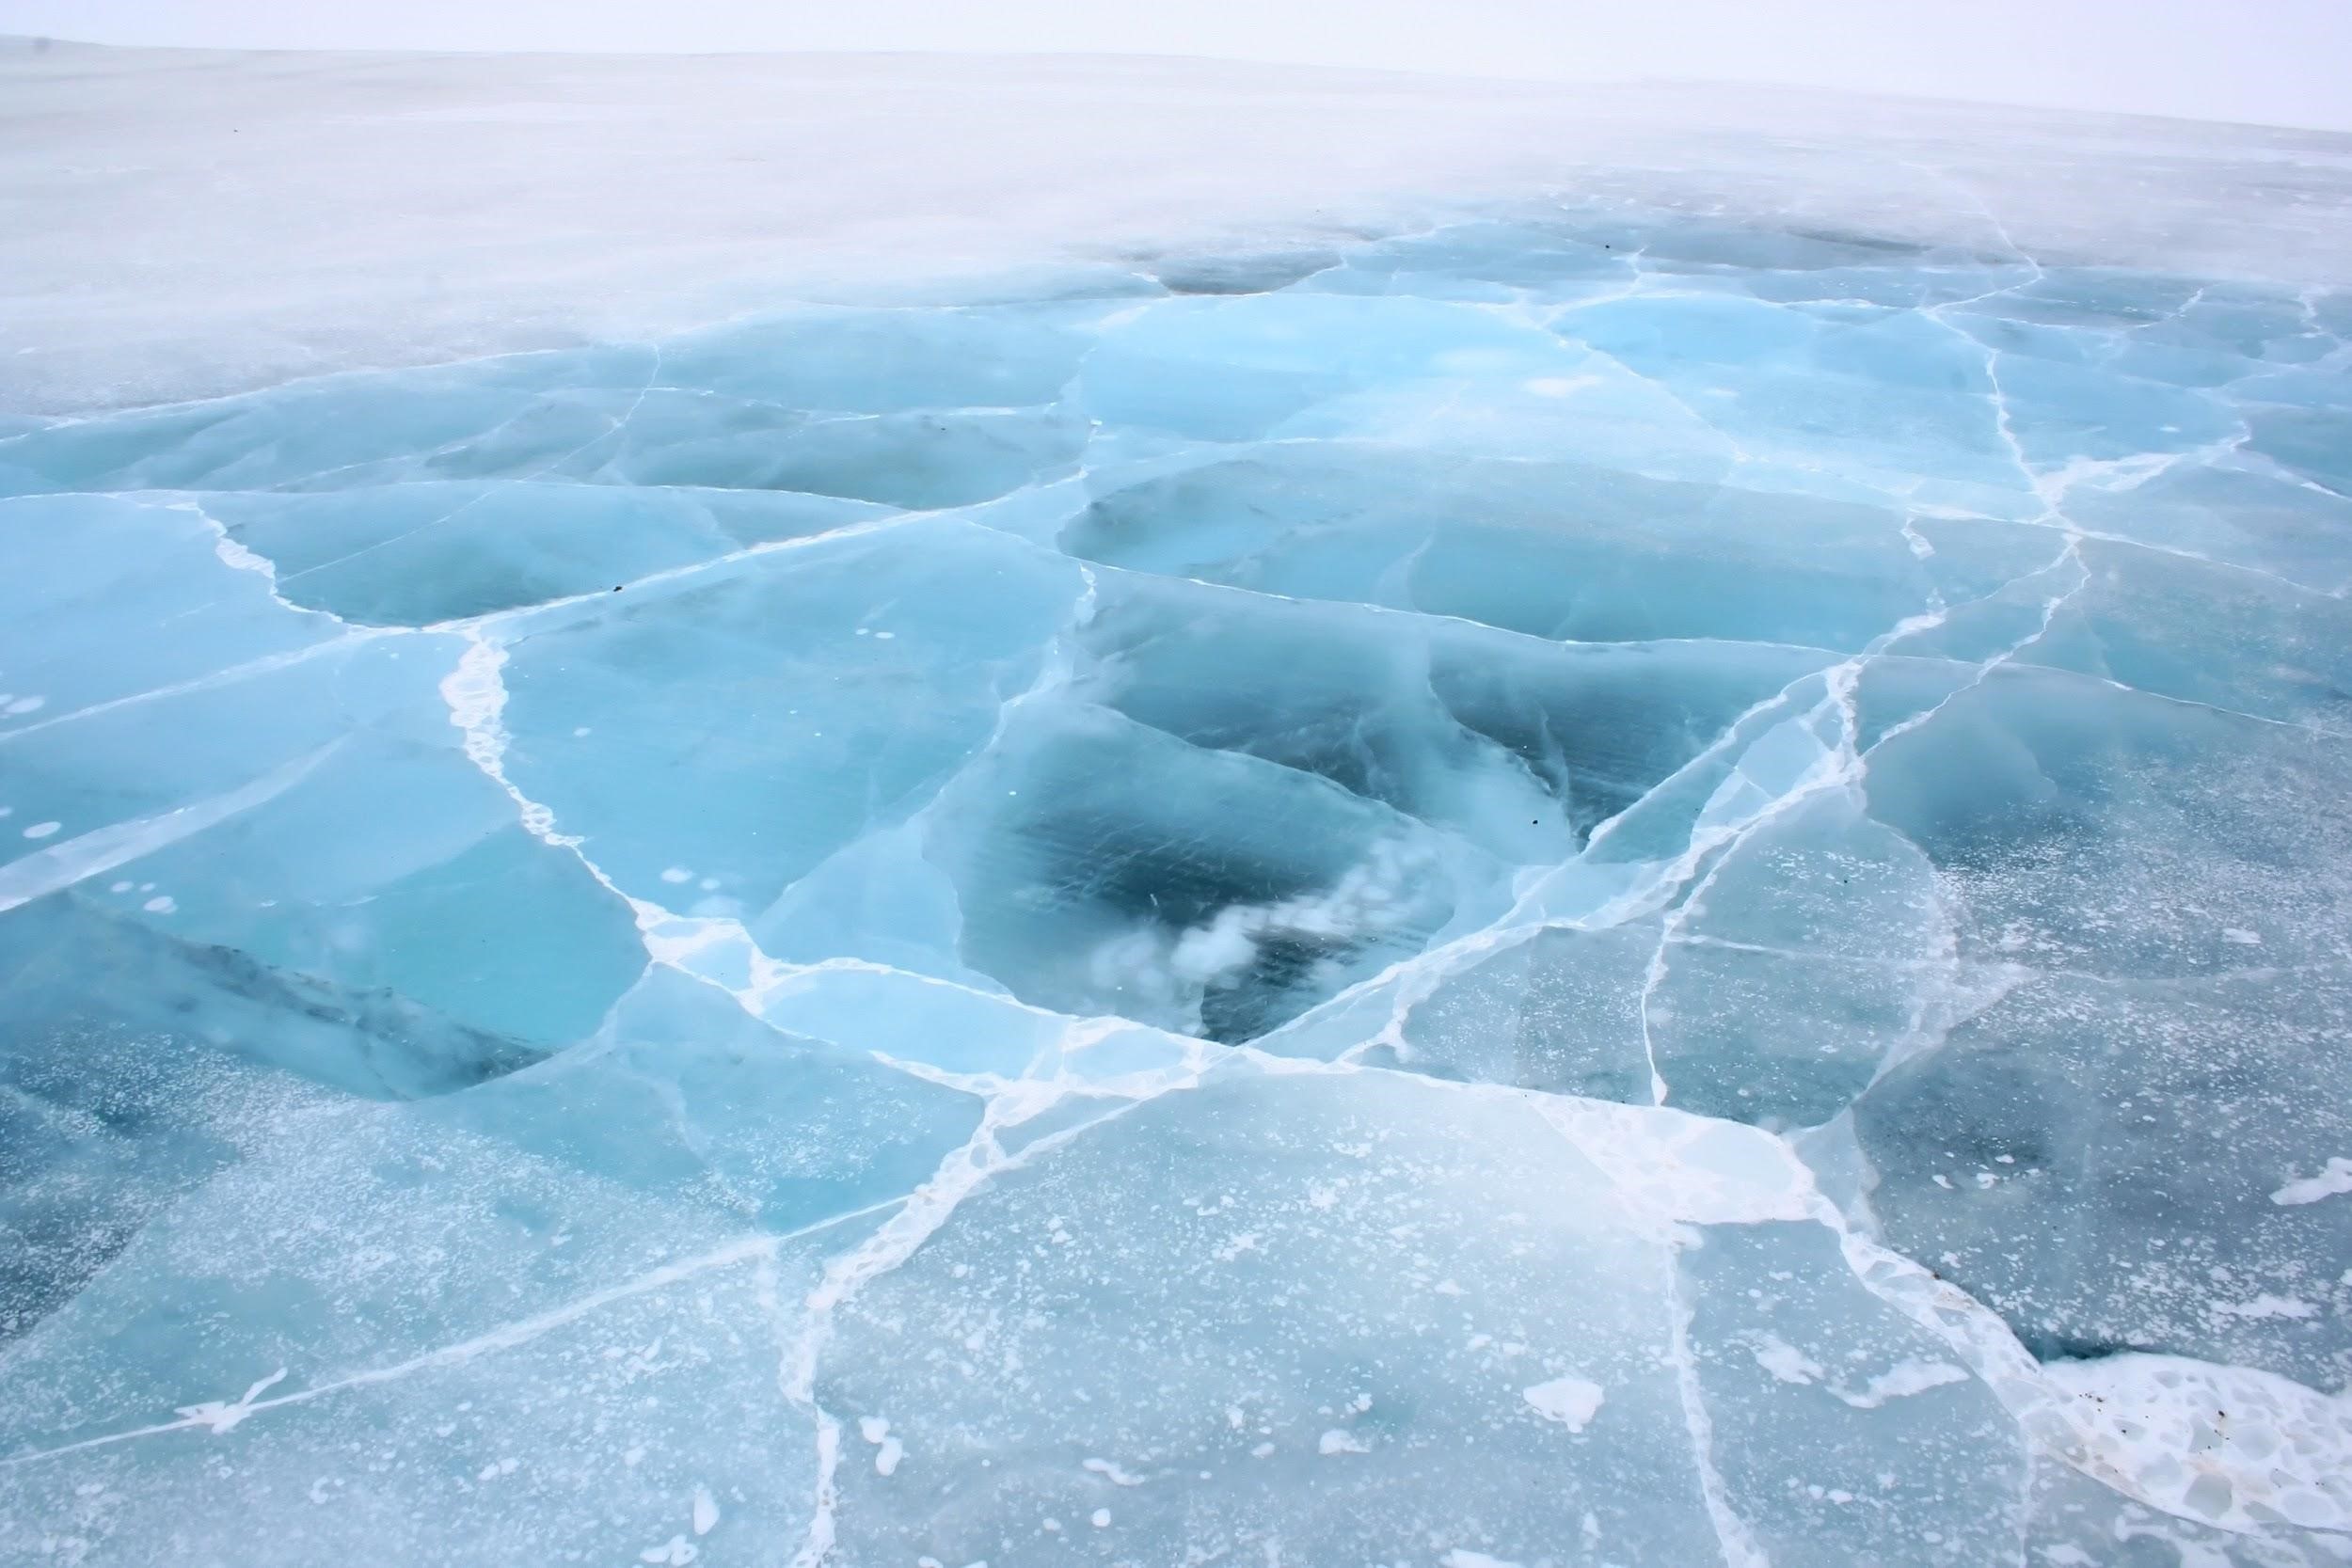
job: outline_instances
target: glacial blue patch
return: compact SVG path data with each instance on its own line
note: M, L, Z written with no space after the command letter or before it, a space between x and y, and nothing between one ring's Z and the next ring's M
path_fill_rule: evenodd
M10 426L0 447L0 1562L1553 1565L2340 1562L2352 1538L2352 291L2181 277L1851 234L1583 210L1513 214L1309 252L1184 257L965 305L817 306L674 339L320 378L218 401Z

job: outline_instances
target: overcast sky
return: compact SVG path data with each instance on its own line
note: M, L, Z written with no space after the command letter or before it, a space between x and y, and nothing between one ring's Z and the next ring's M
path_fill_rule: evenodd
M806 49L1100 52L1186 55L1550 79L1661 77L1758 81L2352 130L2352 0L0 0L0 31L107 41L231 46L669 51Z

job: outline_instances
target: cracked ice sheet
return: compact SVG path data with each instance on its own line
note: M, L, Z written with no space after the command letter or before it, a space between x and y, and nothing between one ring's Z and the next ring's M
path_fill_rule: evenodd
M815 1494L812 1414L780 1386L822 1258L872 1229L978 1124L979 1101L859 1057L775 1036L707 986L664 974L631 993L598 1037L561 1058L471 1092L397 1107L285 1096L267 1084L216 1086L209 1125L236 1147L226 1171L154 1216L98 1281L8 1347L11 1396L0 1474L11 1560L47 1550L78 1561L133 1560L166 1540L200 1560L411 1560L499 1554L609 1557L709 1533L703 1496L739 1540L798 1535Z
M1126 1561L1170 1553L1304 1561L1440 1560L1449 1550L1535 1562L1573 1550L1612 1561L1755 1560L1776 1548L1821 1562L1983 1561L2015 1537L2024 1450L2019 1426L1940 1339L1866 1290L1846 1263L1800 1165L1767 1135L1658 1110L1608 1114L1503 1091L1440 1090L1391 1072L1230 1069L1128 1113L976 1193L920 1251L838 1308L816 1397L849 1427L834 1482L836 1536L845 1560ZM1878 1401L1810 1390L1800 1403L1753 1398L1772 1382L1751 1352L1802 1338ZM1706 1412L1729 1404L1782 1428L1737 1434L1737 1466L1724 1464ZM1770 1277L1772 1296L1723 1285Z
M1917 245L1570 204L1318 251L1204 258L1062 298L840 310L25 428L0 445L8 640L0 648L0 1000L8 1017L1 1367L22 1550L95 1559L587 1556L626 1560L1152 1560L1191 1545L1305 1560L1968 1563L2115 1543L2257 1554L2339 1539L2345 1100L2344 826L2344 295L2058 263L1978 242Z

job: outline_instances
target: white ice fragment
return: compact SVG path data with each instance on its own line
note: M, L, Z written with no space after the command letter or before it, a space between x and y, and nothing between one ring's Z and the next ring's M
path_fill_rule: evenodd
M662 881L674 885L682 885L693 879L693 873L689 869L674 866L663 870L660 875Z
M215 1434L225 1433L232 1430L254 1412L259 1396L289 1375L285 1368L281 1368L252 1385L235 1402L211 1401L178 1408L176 1413L192 1423L203 1426Z
M2283 1206L2307 1205L2331 1196L2352 1193L2352 1158L2329 1157L2322 1173L2312 1177L2291 1179L2270 1196L2272 1203Z
M1345 1454L1362 1454L1370 1451L1370 1446L1356 1435L1342 1429L1335 1428L1325 1431L1318 1439L1317 1451L1324 1456Z
M1801 1351L1776 1337L1766 1335L1752 1346L1752 1354L1759 1366L1779 1381L1799 1385L1810 1385L1824 1376L1824 1368Z
M885 1418L874 1417L861 1417L858 1423L860 1434L866 1442L877 1448L873 1467L882 1476L888 1477L894 1474L904 1455L903 1443L890 1433L890 1422Z
M1142 1484L1142 1478L1126 1471L1115 1462L1100 1458L1088 1458L1082 1462L1082 1469L1103 1477L1113 1484L1123 1487L1131 1487ZM1232 1425L1237 1428L1240 1424L1238 1411L1228 1411Z
M2264 1292L2246 1302L2217 1304L2213 1309L2217 1313L2251 1320L2276 1319L2307 1320L2317 1316L2317 1308L2308 1302Z
M1090 1516L1090 1524L1097 1528L1105 1528L1112 1523L1112 1515L1108 1508L1101 1508L1094 1511Z
M2259 934L2253 931L2236 927L2224 927L2221 933L2223 940L2232 943L2247 945L2260 945L2263 940Z
M141 907L145 911L155 913L171 913L177 911L176 900L169 895L159 895L146 900Z
M22 836L29 840L44 839L57 832L62 825L60 821L52 820L31 825L23 830Z
M1599 1385L1569 1374L1522 1390L1522 1398L1541 1418L1564 1424L1572 1432L1581 1432L1591 1422L1605 1401L1605 1391Z
M674 1535L667 1543L640 1552L640 1561L663 1568L681 1568L696 1560L699 1556L699 1549L682 1535Z
M110 884L108 892L119 895L131 892L133 888L133 883L127 880L119 880Z
M45 705L45 697L36 695L15 699L7 704L4 711L9 716L22 716L37 711Z
M1439 1560L1442 1568L1522 1568L1519 1563L1493 1557L1487 1554L1462 1548L1452 1548Z
M691 1508L691 1519L693 1533L698 1537L707 1534L721 1519L721 1510L714 1497L707 1487L697 1485L693 1495Z
M1969 1375L1960 1368L1943 1362L1905 1360L1870 1380L1860 1393L1834 1387L1831 1391L1849 1405L1860 1409L1876 1409L1892 1400L1913 1396L1936 1387L1967 1381Z

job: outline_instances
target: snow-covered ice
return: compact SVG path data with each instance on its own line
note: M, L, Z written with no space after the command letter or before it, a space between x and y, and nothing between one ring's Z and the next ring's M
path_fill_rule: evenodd
M19 355L0 366L0 1560L9 1562L1839 1564L2343 1563L2352 1543L2352 137L1677 89L1496 89L1178 64L193 57L10 47L5 117L51 128L82 171L11 152L0 180L40 222L0 235ZM406 202L544 182L404 225Z

